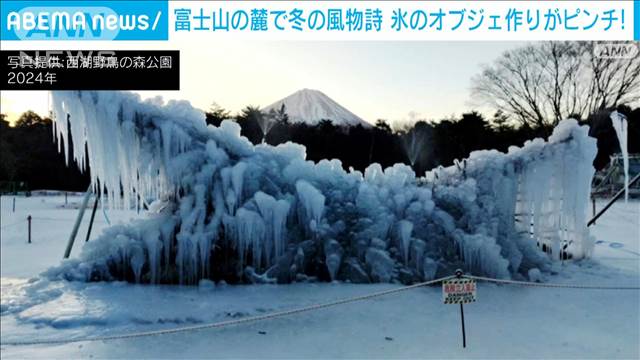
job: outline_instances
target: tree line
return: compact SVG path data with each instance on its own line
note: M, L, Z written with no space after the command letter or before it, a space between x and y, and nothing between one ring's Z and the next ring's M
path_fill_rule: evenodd
M421 120L400 129L393 129L386 120L378 120L374 126L367 127L360 125L347 127L334 125L330 119L322 120L316 125L289 122L285 107L280 110L282 115L276 120L270 115L266 115L254 106L248 106L235 116L220 107L216 106L206 113L206 122L217 127L223 119L231 119L241 124L241 134L255 144L263 142L274 145L289 141L305 145L307 149L307 159L315 161L338 158L346 169L364 170L370 163L379 163L384 167L399 163L410 164L419 176L436 167L453 165L454 160L468 157L472 151L490 149L506 152L510 146L521 146L528 140L538 137L547 138L554 126L550 124L533 127L527 123L513 124L508 121L508 116L499 110L489 119L474 111L463 114L459 117L432 121ZM579 122L590 126L590 135L597 139L598 153L593 165L598 171L607 165L611 155L620 151L617 137L609 116L612 110L616 110L627 116L629 125L628 150L632 153L640 152L640 108L633 109L624 104L615 108L597 111ZM271 121L270 129L265 136L260 123L266 121Z
M33 111L27 111L18 118L14 125L11 127L4 114L0 114L0 192L26 191L37 189L46 189L76 191L83 191L87 189L90 179L90 169L85 172L80 171L78 164L73 160L73 152L70 148L66 161L64 153L64 143L55 141L52 120L46 117L42 117Z

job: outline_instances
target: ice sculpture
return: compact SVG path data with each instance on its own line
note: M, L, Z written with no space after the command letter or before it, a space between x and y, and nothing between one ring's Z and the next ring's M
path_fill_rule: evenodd
M587 130L572 120L563 121L547 142L537 139L506 154L495 151L474 152L468 160L417 177L410 167L401 164L385 169L374 163L363 172L344 170L339 160L306 161L305 147L291 143L272 146L265 144L254 146L240 134L240 126L227 120L218 127L206 126L203 113L184 102L153 100L141 101L137 95L118 92L54 92L52 96L56 134L62 142L68 140L67 119L73 136L74 152L81 164L91 163L91 176L96 192L106 188L112 206L149 206L148 218L108 228L98 239L85 245L80 256L47 271L49 277L88 281L122 279L134 282L197 284L201 278L231 282L285 282L314 279L359 282L413 282L451 274L456 267L487 276L523 279L548 269L553 258L588 256L593 246L587 230L585 216L596 148L595 141L587 136Z

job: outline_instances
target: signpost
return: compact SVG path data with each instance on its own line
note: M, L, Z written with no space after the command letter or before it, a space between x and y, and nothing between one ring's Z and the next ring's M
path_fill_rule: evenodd
M463 272L459 268L456 272L456 279L444 280L442 284L443 288L443 300L445 304L460 304L460 308L463 340L463 348L466 348L466 339L463 304L477 301L476 300L476 283L474 279L462 278Z

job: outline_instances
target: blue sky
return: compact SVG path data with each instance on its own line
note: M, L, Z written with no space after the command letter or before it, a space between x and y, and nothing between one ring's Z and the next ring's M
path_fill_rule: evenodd
M302 88L310 88L320 90L351 111L371 123L380 118L396 123L411 119L410 112L416 113L415 118L439 119L474 109L490 115L491 110L471 102L470 89L472 77L481 71L481 65L491 63L504 51L525 44L521 42L303 42L229 41L212 43L185 43L178 46L181 53L181 91L141 92L144 97L160 95L169 99L187 99L199 108L207 109L213 101L235 113L246 105L266 106ZM1 94L2 112L8 114L10 119L29 109L45 114L48 104L46 92L26 92L6 91Z

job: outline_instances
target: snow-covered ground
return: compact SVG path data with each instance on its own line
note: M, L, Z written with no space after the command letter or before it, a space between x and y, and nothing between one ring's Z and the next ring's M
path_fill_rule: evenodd
M19 196L15 197L15 212L13 212L13 196L0 196L1 210L1 260L0 269L3 277L13 277L26 278L36 275L51 266L59 264L62 258L82 200L82 196L68 196L66 205L64 195L58 196L37 196L29 197ZM114 210L103 212L101 206L96 213L95 219L90 238L96 238L109 223L115 224L125 222L138 215L133 211ZM76 244L72 252L72 256L80 253L81 246L85 241L93 201L93 197L89 203L82 223L77 233ZM32 244L27 244L28 238L28 227L27 218L30 214L32 218Z
M465 306L467 349L461 347L459 307L442 304L440 286L423 288L375 299L262 322L217 329L102 342L85 342L60 345L16 346L2 345L1 358L212 358L509 358L640 358L640 292L636 290L615 291L538 288L482 284L478 287L478 302ZM132 333L200 324L256 315L394 288L399 285L306 284L238 286L212 285L197 287L131 285L126 283L84 283L50 282L36 275L60 262L81 198L72 196L65 208L63 196L16 198L16 213L12 212L12 197L1 197L1 342L65 339ZM554 275L545 274L545 282L573 284L640 286L640 203L619 201L591 229L598 240L592 260L557 264ZM135 211L108 211L108 217L112 224L135 217ZM98 211L92 238L108 225L105 216ZM84 242L88 211L72 255L77 255ZM27 244L26 217L32 215L32 244Z

